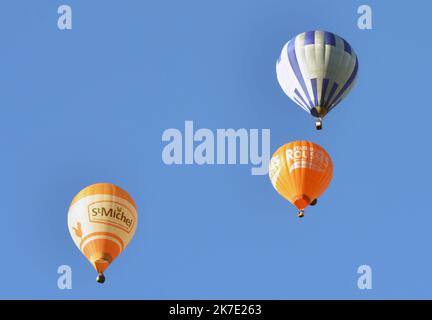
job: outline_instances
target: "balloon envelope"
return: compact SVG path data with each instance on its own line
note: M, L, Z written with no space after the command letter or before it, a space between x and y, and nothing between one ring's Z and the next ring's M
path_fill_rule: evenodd
M137 209L135 203L128 193L116 185L108 183L98 183L85 188L78 193L73 200L70 206L68 214L68 225L69 231L75 244L100 274L116 259L128 244L132 238L136 229L137 223Z
M273 155L270 162L269 171L269 176L272 183L277 192L300 210L304 210L311 202L321 196L330 184L333 174L333 167L331 158L321 146L308 141L295 141L281 146Z
M338 104L351 90L356 80L359 66L357 55L347 41L332 33L324 31L309 31L298 35L285 44L276 65L277 79L284 92L298 105L308 113L317 118L322 118Z

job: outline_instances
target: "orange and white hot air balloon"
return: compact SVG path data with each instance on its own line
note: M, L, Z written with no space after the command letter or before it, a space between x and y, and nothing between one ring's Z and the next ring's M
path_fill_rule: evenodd
M316 205L318 197L322 195L329 185L333 176L333 167L331 158L321 146L308 141L295 141L284 145L277 150L272 156L269 167L269 173L270 179L274 187L280 195L297 207L299 211L298 216L303 217L305 208L309 205Z
M79 249L95 268L98 273L97 282L102 283L106 280L103 273L107 268L120 254L128 244L134 235L137 225L137 209L133 200L129 194L118 186L108 183L97 183L89 186L80 191L73 200L70 206L68 214L68 227L73 240Z

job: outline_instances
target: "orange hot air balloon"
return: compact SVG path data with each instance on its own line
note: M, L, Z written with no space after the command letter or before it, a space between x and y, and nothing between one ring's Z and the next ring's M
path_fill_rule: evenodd
M331 158L321 146L308 141L295 141L284 145L277 150L272 156L269 167L269 173L270 179L274 187L280 195L297 207L299 211L298 216L303 217L305 208L309 205L316 205L318 197L322 195L329 185L333 175L333 167Z
M129 194L118 186L108 183L97 183L89 186L80 191L73 200L70 206L68 214L68 227L73 240L77 246L94 267L98 273L97 282L102 283L105 281L104 272L107 268L120 254L128 244L132 238L135 232L137 224L137 209L133 200Z

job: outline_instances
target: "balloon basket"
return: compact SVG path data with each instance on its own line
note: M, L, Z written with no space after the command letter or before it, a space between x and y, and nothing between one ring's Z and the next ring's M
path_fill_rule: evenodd
M103 284L105 281L105 277L103 273L99 273L96 279L96 283L97 282L101 284Z

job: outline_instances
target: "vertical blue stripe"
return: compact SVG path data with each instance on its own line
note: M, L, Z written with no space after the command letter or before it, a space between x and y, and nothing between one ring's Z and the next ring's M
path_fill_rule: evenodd
M323 106L324 105L324 101L327 89L329 83L329 79L323 79L322 89L320 102L320 106Z
M327 45L336 46L336 39L334 34L329 32L324 32L324 44Z
M349 78L343 87L337 95L334 100L337 103L332 106L330 105L329 104L330 109L337 105L337 104L340 101L338 101L349 87L352 84L356 77L358 72L358 66L359 66L358 62L358 58L356 58L356 63L354 69Z
M292 70L293 70L296 77L300 84L304 94L305 94L309 102L310 108L314 107L312 102L309 94L302 74L301 73L296 54L295 47L295 38L288 43L288 57Z
M352 53L352 49L348 42L346 40L342 39L344 43L344 51L351 55Z
M318 106L318 100L317 83L317 79L315 78L313 79L311 79L311 83L313 91L314 99L314 106Z
M329 105L332 100L332 98L336 91L338 87L338 84L335 82L333 85L333 86L326 101L324 105L325 108L329 109Z
M315 31L310 31L305 33L304 45L316 44L315 43Z
M296 88L294 92L297 96L302 102L305 107L309 109L308 106L308 105L300 93L297 88Z

